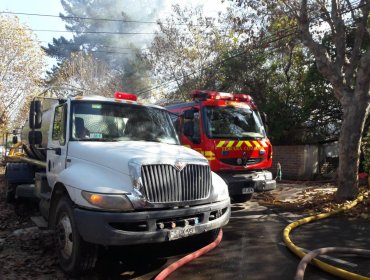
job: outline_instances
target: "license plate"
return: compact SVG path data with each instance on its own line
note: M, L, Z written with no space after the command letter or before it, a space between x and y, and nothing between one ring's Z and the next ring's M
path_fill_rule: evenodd
M242 188L242 194L247 194L254 193L254 188L250 187L246 188Z
M195 232L195 227L191 226L186 227L181 229L175 229L170 231L169 234L169 240L174 240L178 239L192 235L193 235L197 232Z

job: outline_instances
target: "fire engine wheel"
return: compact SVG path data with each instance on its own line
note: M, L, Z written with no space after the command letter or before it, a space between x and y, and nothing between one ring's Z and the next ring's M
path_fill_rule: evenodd
M251 199L253 195L254 194L244 194L240 195L236 195L232 197L232 202L237 203L241 203L251 200Z
M62 197L59 201L56 210L55 228L57 248L58 248L58 254L60 265L63 271L72 276L78 276L83 274L94 268L97 258L98 249L97 245L91 244L84 241L79 234L74 217L72 203L68 197Z

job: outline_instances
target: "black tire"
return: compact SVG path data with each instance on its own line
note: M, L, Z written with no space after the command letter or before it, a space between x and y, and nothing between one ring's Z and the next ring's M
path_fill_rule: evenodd
M98 252L98 246L84 241L78 232L73 213L73 208L71 200L67 197L62 197L57 204L54 221L55 225L56 241L60 266L61 266L62 270L69 275L74 277L82 275L93 269L96 263Z
M236 195L232 197L232 202L235 203L241 203L251 200L251 199L253 195L254 194L244 194L240 195Z
M6 181L6 202L9 203L15 203L16 199L15 197L16 189L17 184L8 183L10 182Z

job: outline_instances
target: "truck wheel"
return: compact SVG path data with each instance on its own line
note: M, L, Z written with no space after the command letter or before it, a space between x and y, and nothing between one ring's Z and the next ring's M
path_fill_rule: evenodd
M251 199L253 195L254 194L244 194L240 195L236 195L232 197L232 202L237 203L241 203L251 200Z
M97 258L98 249L97 245L85 242L81 237L78 231L74 217L72 203L68 197L62 197L59 201L56 210L55 228L57 245L58 255L61 267L63 271L72 276L78 276L83 274L94 268Z
M9 203L14 203L16 200L15 196L16 190L16 184L8 183L10 182L6 181L6 202Z

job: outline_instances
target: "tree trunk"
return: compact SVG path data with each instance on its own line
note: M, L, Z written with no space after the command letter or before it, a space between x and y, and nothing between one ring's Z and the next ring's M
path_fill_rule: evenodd
M369 104L367 98L368 93L355 91L348 99L348 94L345 102L342 102L343 110L343 121L341 129L341 133L339 139L339 157L338 180L338 189L336 195L337 201L342 201L354 199L358 193L358 172L360 160L360 148L364 126L369 109Z

